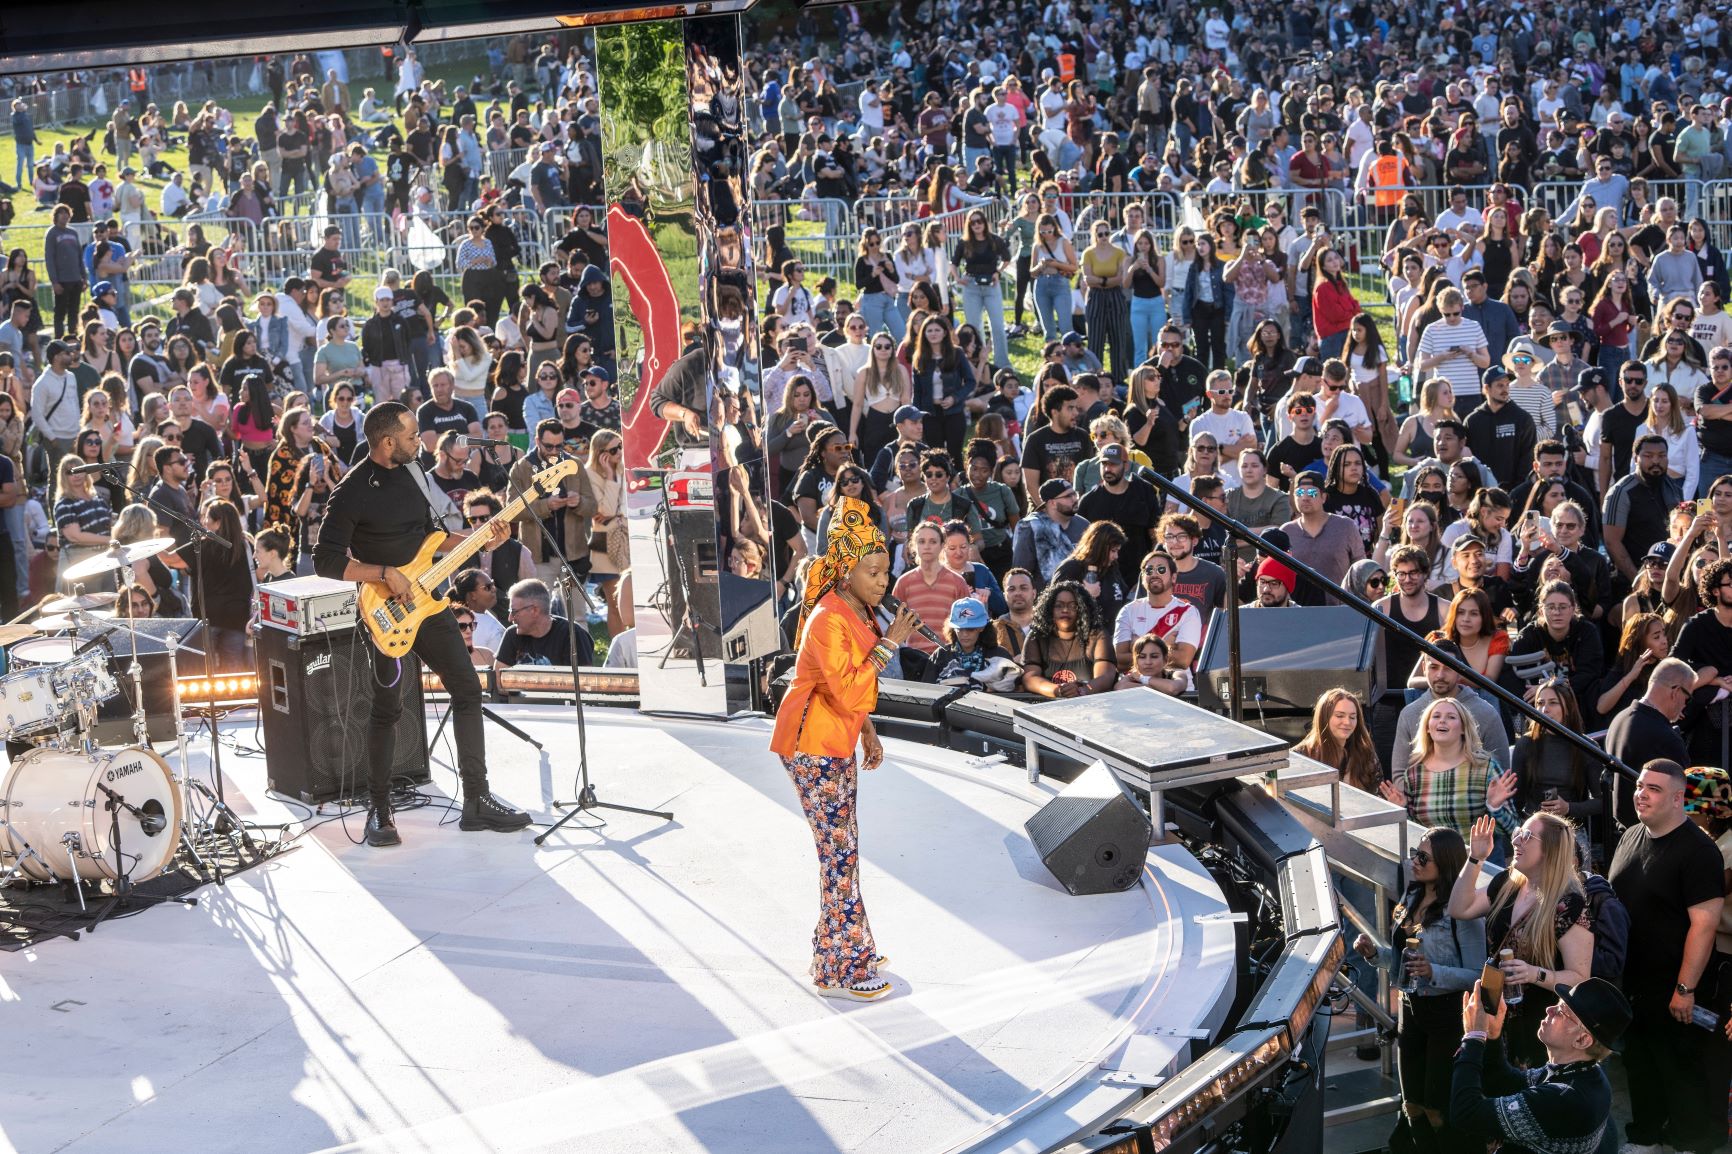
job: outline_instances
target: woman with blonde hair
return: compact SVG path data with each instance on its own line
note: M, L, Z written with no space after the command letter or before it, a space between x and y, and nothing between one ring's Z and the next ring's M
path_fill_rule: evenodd
M1336 769L1344 782L1366 792L1375 794L1382 782L1381 764L1371 737L1364 708L1357 697L1347 689L1336 687L1328 690L1318 699L1309 731L1293 748L1296 752Z
M163 447L165 443L161 437L152 435L140 439L137 443L132 457L127 480L128 489L133 492L148 492L159 476L154 459L157 450Z
M1470 833L1468 861L1451 892L1449 911L1457 920L1485 916L1488 961L1499 965L1505 974L1506 1042L1512 1063L1533 1069L1547 1061L1535 1033L1541 1016L1557 999L1554 991L1560 986L1572 986L1592 975L1593 939L1587 899L1577 872L1576 830L1568 819L1547 811L1530 816L1512 836L1513 857L1509 869L1500 872L1482 892L1477 883L1481 865L1492 852L1498 824L1490 814L1476 819ZM1523 994L1518 1002L1510 1003L1510 989L1519 986ZM1500 961L1506 949L1512 957Z
M589 542L590 573L605 601L610 636L617 636L626 626L617 598L623 558L629 563L622 461L623 441L620 433L603 428L590 438L586 469L597 502Z
M1438 698L1422 711L1408 764L1392 767L1392 779L1379 787L1384 798L1407 809L1409 819L1422 825L1443 825L1460 833L1473 830L1476 819L1489 814L1505 831L1514 831L1518 816L1512 801L1518 785L1515 774L1504 770L1482 744L1477 725L1457 698Z
M172 572L159 554L133 563L132 582L150 594L158 615L166 617L181 617L186 615L186 604L174 586ZM149 506L134 502L121 509L112 526L111 539L115 545L126 545L165 535L159 530L156 517Z

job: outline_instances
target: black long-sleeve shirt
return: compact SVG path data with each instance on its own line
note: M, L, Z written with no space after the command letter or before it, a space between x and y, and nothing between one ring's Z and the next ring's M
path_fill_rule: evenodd
M1524 1071L1509 1066L1500 1041L1488 1043L1475 1038L1464 1040L1455 1057L1448 1120L1453 1127L1478 1139L1500 1139L1502 1154L1594 1154L1610 1117L1612 1091L1599 1063L1584 1061Z
M426 496L408 470L401 467L385 469L368 457L346 474L331 495L313 556L315 572L329 579L342 580L349 557L367 564L402 566L413 559L428 536L436 530Z

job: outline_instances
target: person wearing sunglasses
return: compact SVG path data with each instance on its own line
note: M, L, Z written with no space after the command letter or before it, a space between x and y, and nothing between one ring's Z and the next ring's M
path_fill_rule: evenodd
M1365 542L1358 525L1352 519L1327 512L1325 506L1324 477L1307 469L1293 480L1292 498L1295 517L1280 527L1288 535L1291 553L1333 583L1343 583L1352 564L1364 558ZM1336 604L1339 600L1303 580L1293 596L1299 604Z
M473 629L464 641L495 653L504 633L504 606L501 602L498 582L489 572L481 568L467 568L457 574L448 593L461 626L466 613ZM472 521L476 517L486 521L485 510L493 501L492 495L478 490L468 508ZM492 559L496 561L501 550L495 550ZM507 586L517 583L514 578Z
M1450 1098L1454 1054L1463 1035L1460 1020L1461 992L1471 989L1486 954L1484 917L1454 919L1448 910L1450 894L1467 861L1467 848L1461 834L1444 826L1433 826L1411 850L1406 870L1408 885L1394 913L1390 946L1378 949L1368 934L1360 933L1353 943L1356 954L1391 972L1391 983L1403 991L1397 1037L1398 1065L1405 1126L1443 1134ZM1404 944L1417 937L1419 949L1408 954Z

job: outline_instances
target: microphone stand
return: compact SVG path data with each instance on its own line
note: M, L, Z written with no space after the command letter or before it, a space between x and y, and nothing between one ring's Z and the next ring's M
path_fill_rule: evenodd
M532 841L538 846L579 815L592 810L605 809L661 818L667 822L675 819L671 812L647 809L600 801L590 778L587 751L586 716L580 681L575 612L578 597L587 606L589 602L563 548L555 546L560 568L556 583L559 587L562 605L566 610L569 661L572 680L573 702L578 734L578 758L577 797L571 802L553 801L554 809L569 810ZM532 493L508 482L508 488L517 489L515 495L523 499L525 508L540 524L546 541L556 541L549 518L534 513L532 496L545 498L546 494L538 487L532 477L528 486Z

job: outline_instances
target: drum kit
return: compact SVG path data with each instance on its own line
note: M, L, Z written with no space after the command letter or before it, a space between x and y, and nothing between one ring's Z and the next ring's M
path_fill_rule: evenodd
M117 615L111 606L131 604L135 563L174 548L174 538L162 537L116 546L67 568L62 580L75 583L117 575L121 592L86 592L76 583L72 595L50 599L23 615L34 621L0 624L0 646L8 646L6 670L0 677L0 728L12 756L0 779L0 885L71 884L83 911L85 888L107 886L114 904L130 895L133 886L168 872L182 848L201 871L210 872L197 847L210 831L251 841L224 801L190 773L184 733L177 723L180 775L148 743L137 629L130 614ZM118 695L128 680L134 744L105 748L92 733L100 706ZM110 659L125 660L128 650L110 640L123 632L130 637L130 664L117 680ZM178 650L201 655L171 633L168 644L171 678Z

